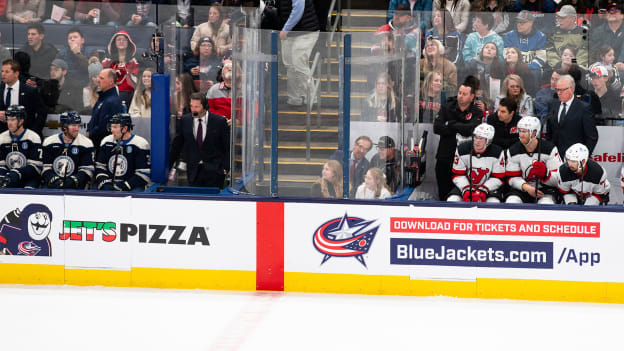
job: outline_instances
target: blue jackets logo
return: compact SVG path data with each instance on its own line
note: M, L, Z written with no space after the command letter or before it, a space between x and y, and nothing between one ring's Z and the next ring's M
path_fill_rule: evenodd
M315 230L313 241L314 246L320 253L324 254L321 265L333 257L353 257L366 267L366 264L363 257L369 250L379 227L375 220L365 220L361 218L348 216L346 213L343 217L334 218L324 223Z

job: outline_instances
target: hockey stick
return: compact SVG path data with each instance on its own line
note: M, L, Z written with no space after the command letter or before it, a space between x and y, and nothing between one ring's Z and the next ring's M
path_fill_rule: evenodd
M540 178L536 176L535 185L535 203L539 202L538 201L539 180L539 179ZM541 162L541 147L542 143L541 142L541 138L540 138L536 135L538 143L538 162Z
M472 144L470 149L469 160L469 171L468 175L469 181L469 188L470 202L472 202L473 194L473 190L472 167L472 158L474 146L474 133L471 137L472 141Z
M116 171L118 164L118 157L121 152L121 139L117 139L115 142L116 144L113 150L115 154L114 163L113 162L112 181L111 179L112 184L114 184L116 175Z

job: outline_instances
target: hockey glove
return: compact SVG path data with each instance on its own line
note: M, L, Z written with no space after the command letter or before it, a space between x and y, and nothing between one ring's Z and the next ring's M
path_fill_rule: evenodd
M544 179L546 175L547 171L547 169L545 163L540 161L533 161L532 167L530 171L529 170L528 178L531 179Z
M5 183L4 187L18 187L19 185L20 177L20 173L14 170L11 171L5 174L4 179L5 177L4 183Z
M473 190L471 193L469 186L464 192L462 195L462 200L465 202L471 202L471 197L475 190L473 188Z
M113 189L119 191L130 191L131 189L130 185L127 182L123 181L116 181L113 186Z
M79 184L79 183L78 179L74 176L69 176L71 177L66 177L63 187L65 189L77 189Z
M48 182L47 187L51 189L58 189L62 187L63 180L62 179L60 176L53 176Z
M98 184L97 188L100 190L105 190L109 191L113 190L113 186L111 180L107 179L105 180L104 180L99 183Z
M472 201L475 202L485 202L488 194L480 190L474 190L472 194Z

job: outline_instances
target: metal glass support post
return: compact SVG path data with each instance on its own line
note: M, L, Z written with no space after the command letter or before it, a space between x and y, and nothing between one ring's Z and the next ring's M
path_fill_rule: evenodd
M272 197L278 197L278 172L277 168L278 162L278 87L278 32L274 31L271 34L271 104L271 178L270 189Z
M343 171L343 198L349 198L349 169L350 165L349 163L350 155L349 151L350 143L350 96L351 74L351 34L345 34L344 39L344 60L342 63L344 66L344 84L342 94L343 92L343 117L342 121L343 123L342 127L343 131L343 143L342 147L343 151L343 166L346 171Z

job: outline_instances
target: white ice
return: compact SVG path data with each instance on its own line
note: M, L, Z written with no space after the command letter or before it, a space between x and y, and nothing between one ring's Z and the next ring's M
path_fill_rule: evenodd
M324 294L227 292L196 290L171 290L89 287L6 286L0 286L0 300L3 306L0 321L0 350L185 350L463 350L623 350L624 305L611 304L566 303L465 299L439 297L396 297Z

